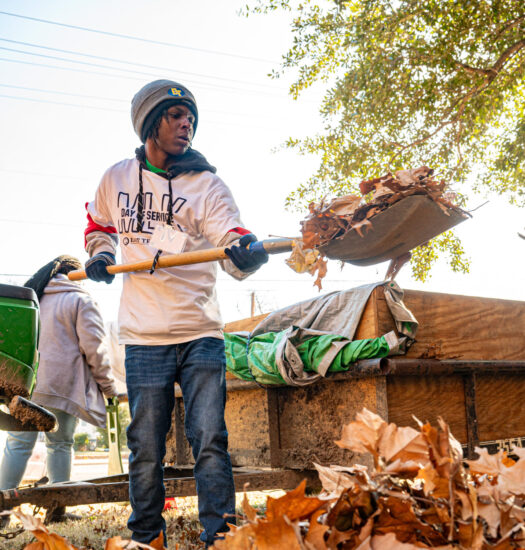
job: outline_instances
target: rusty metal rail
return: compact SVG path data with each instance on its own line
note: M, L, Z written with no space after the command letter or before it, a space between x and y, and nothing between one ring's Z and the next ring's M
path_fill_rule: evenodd
M61 506L73 506L83 504L129 501L129 481L127 473L106 477L77 482L66 482L43 486L22 488L0 491L0 511L8 510L25 503L48 508L55 508ZM316 471L270 470L258 470L239 468L234 468L234 479L236 491L252 491L276 488L289 489L295 488L303 479L307 478L307 486L311 488L321 488ZM196 495L195 480L193 476L193 467L166 467L164 473L164 480L167 497L183 497Z

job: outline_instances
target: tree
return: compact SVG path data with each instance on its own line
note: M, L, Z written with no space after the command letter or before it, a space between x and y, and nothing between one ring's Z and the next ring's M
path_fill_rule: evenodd
M522 0L307 0L258 0L256 5L246 8L245 13L265 13L280 9L293 13L293 45L283 58L281 70L272 75L278 78L284 71L295 70L297 75L289 93L295 98L312 85L322 83L326 90L320 108L325 131L305 139L289 138L285 145L304 154L320 154L320 164L316 173L288 196L286 206L304 208L306 203L324 196L345 194L354 191L359 181L397 170L425 165L432 167L458 192L463 204L470 192L494 192L507 196L511 203L525 204L525 6ZM460 241L449 231L414 254L415 276L423 280L440 251L448 251L455 271L468 271Z

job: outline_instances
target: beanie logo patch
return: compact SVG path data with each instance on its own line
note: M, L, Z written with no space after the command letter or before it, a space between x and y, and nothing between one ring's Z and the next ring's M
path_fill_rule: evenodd
M176 88L175 87L168 90L168 95L170 95L174 97L182 97L186 94L185 93L182 89Z

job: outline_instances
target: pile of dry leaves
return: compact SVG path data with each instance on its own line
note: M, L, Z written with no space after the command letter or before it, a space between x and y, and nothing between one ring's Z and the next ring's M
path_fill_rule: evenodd
M361 195L349 195L309 205L309 214L301 223L302 242L294 247L291 257L287 260L287 264L299 273L308 272L313 275L317 272L317 279L314 284L321 288L321 279L326 275L326 262L318 248L332 240L341 238L353 229L363 238L373 226L373 217L405 197L412 195L426 195L447 213L451 210L461 210L453 204L455 194L447 190L446 182L433 180L433 170L425 166L410 170L400 170L393 175L389 173L384 176L360 182Z
M325 491L316 497L305 496L305 483L278 499L268 498L266 516L258 516L245 497L243 505L246 521L241 527L234 527L224 540L216 542L214 548L221 550L256 550L284 548L294 550L356 549L361 550L416 550L424 548L488 550L505 550L513 548L525 548L525 449L514 448L515 461L501 451L496 455L488 455L487 450L477 449L479 460L464 461L460 444L450 433L447 425L439 419L437 429L428 424L419 424L419 430L388 424L377 415L365 409L357 417L356 421L344 426L341 440L336 442L340 447L357 452L370 452L375 466L369 469L361 465L346 467L316 465Z
M55 533L50 532L40 518L25 514L19 509L11 512L21 523L23 528L32 533L37 540L25 546L23 550L80 550L63 537ZM148 545L116 536L106 540L104 550L165 550L164 537L161 532L158 538L153 541Z

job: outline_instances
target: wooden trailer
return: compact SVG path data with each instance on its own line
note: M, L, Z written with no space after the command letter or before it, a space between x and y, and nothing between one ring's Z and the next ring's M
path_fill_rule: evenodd
M520 406L525 400L525 302L406 290L404 302L419 322L416 340L406 355L376 360L361 361L347 373L336 375L306 387L283 387L263 388L254 383L228 377L228 397L226 415L232 461L236 466L283 468L297 470L310 470L314 461L323 464L348 464L361 459L333 444L340 436L342 424L350 422L364 406L398 425L415 425L414 416L423 421L435 422L439 415L448 423L453 433L471 455L475 446L481 444L501 447L525 438L525 409ZM383 287L376 287L369 299L357 330L356 339L378 337L396 328L386 302ZM183 433L183 403L178 391L175 415L175 436L169 459L174 465L191 463L191 454ZM266 315L262 315L228 324L226 331L252 330Z
M307 387L262 387L253 382L227 377L228 395L226 413L230 449L237 491L249 482L249 491L273 488L291 489L305 477L313 488L318 482L312 463L346 465L367 460L333 444L340 436L342 424L350 422L364 406L397 425L416 425L413 416L432 423L441 415L471 457L476 444L499 448L525 444L525 408L520 407L525 400L525 302L405 290L404 302L420 323L416 340L406 355L358 362L348 372L335 375ZM0 492L0 511L27 502L47 507L128 500L127 476L122 475L77 482ZM173 430L166 459L172 466L165 471L167 496L195 495L191 452L183 431L184 412L182 398L177 388ZM369 298L356 333L356 339L377 337L396 329L384 296L383 287L377 287ZM266 316L262 315L226 325L226 331L251 330Z

